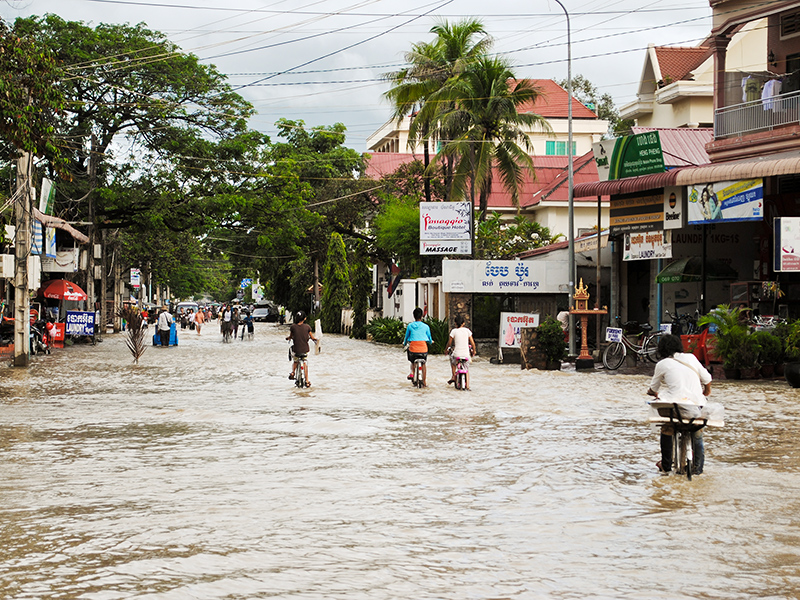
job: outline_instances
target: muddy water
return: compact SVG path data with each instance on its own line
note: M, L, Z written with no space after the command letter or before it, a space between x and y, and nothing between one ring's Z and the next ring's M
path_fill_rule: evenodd
M449 368L441 356L430 359L428 390L414 390L405 380L407 364L401 350L327 335L322 354L310 358L312 389L300 392L289 381L285 328L259 323L254 341L223 344L210 326L201 338L185 331L178 348L149 348L138 367L132 365L121 336L109 336L103 344L71 348L35 361L31 369L0 369L0 598L156 599L217 598L377 599L564 598L783 598L800 596L800 393L779 382L715 384L714 397L727 405L727 428L707 433L706 473L692 481L656 475L657 437L644 422L646 377L639 375L528 371L479 359L472 367L473 392L457 392L445 384Z

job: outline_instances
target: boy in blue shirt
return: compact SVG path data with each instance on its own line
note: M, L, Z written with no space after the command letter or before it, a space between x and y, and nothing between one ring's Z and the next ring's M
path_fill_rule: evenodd
M409 381L413 379L413 374L414 362L418 359L426 360L428 352L428 344L433 344L430 327L421 321L423 314L422 309L418 307L414 309L413 314L415 321L407 325L403 342L404 346L408 345L407 352L407 356L411 366L411 372L408 376ZM426 378L426 363L422 364L422 372L423 386L427 387Z

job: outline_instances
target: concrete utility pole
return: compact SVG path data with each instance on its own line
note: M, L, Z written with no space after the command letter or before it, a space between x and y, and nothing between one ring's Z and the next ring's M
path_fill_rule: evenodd
M17 162L15 216L15 287L14 366L28 367L30 358L30 304L29 289L28 258L31 248L31 234L32 200L30 177L32 157L30 153L24 151Z
M94 250L96 242L96 229L94 223L94 196L97 185L97 155L96 150L97 138L93 135L92 137L88 171L90 188L88 199L89 229L88 233L89 241L89 246L87 258L87 277L86 281L87 285L86 289L87 297L87 310L95 312L96 308L95 300L96 296L95 289L95 254ZM95 340L100 330L99 324L95 323Z

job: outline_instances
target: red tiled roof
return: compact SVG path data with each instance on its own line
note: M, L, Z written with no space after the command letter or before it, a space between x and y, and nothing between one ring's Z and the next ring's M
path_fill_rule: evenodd
M533 157L536 179L526 172L521 187L519 201L520 207L527 208L534 206L543 201L568 202L568 156L537 156ZM372 153L366 174L376 179L393 171L402 164L415 160L415 156L410 154L384 153ZM598 175L591 151L583 156L574 158L573 171L573 180L574 184L598 181ZM504 189L497 169L493 171L492 189L488 204L490 210L498 210L514 208L510 193ZM574 202L596 202L596 196L579 197L575 196Z
M666 80L668 78L674 81L683 80L712 54L712 49L705 47L655 47L656 55L662 78Z
M552 79L530 79L534 86L540 89L542 95L536 102L523 105L518 108L519 113L534 112L546 118L568 118L568 93ZM597 114L573 97L572 101L573 119L598 119Z
M639 127L633 127L631 133L635 134L658 130L665 164L668 169L679 167L703 165L710 162L705 146L713 140L713 128L673 128L667 129Z

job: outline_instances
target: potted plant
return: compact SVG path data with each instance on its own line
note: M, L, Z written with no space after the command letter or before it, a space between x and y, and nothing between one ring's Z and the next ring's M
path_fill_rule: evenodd
M800 321L795 321L788 324L787 328L788 332L785 343L784 352L784 377L791 386L795 388L800 387Z
M749 331L744 319L744 313L751 309L734 307L723 304L698 320L698 325L713 325L716 329L716 339L715 352L722 362L726 378L733 379L738 378L743 364L749 364L756 363L758 356L752 357L753 343L747 341L749 337Z
M761 365L761 375L764 377L773 377L775 373L775 366L780 359L783 352L783 346L779 337L771 331L755 331L752 335L756 340L760 348L759 356L758 360Z
M734 355L734 359L735 367L739 369L740 379L754 379L759 377L760 368L759 357L761 353L761 347L757 336L751 333L745 327L745 333L738 346Z
M536 329L537 332L535 346L542 353L546 361L546 369L551 370L559 370L567 347L565 340L563 328L559 322L551 316L547 316L543 322Z

